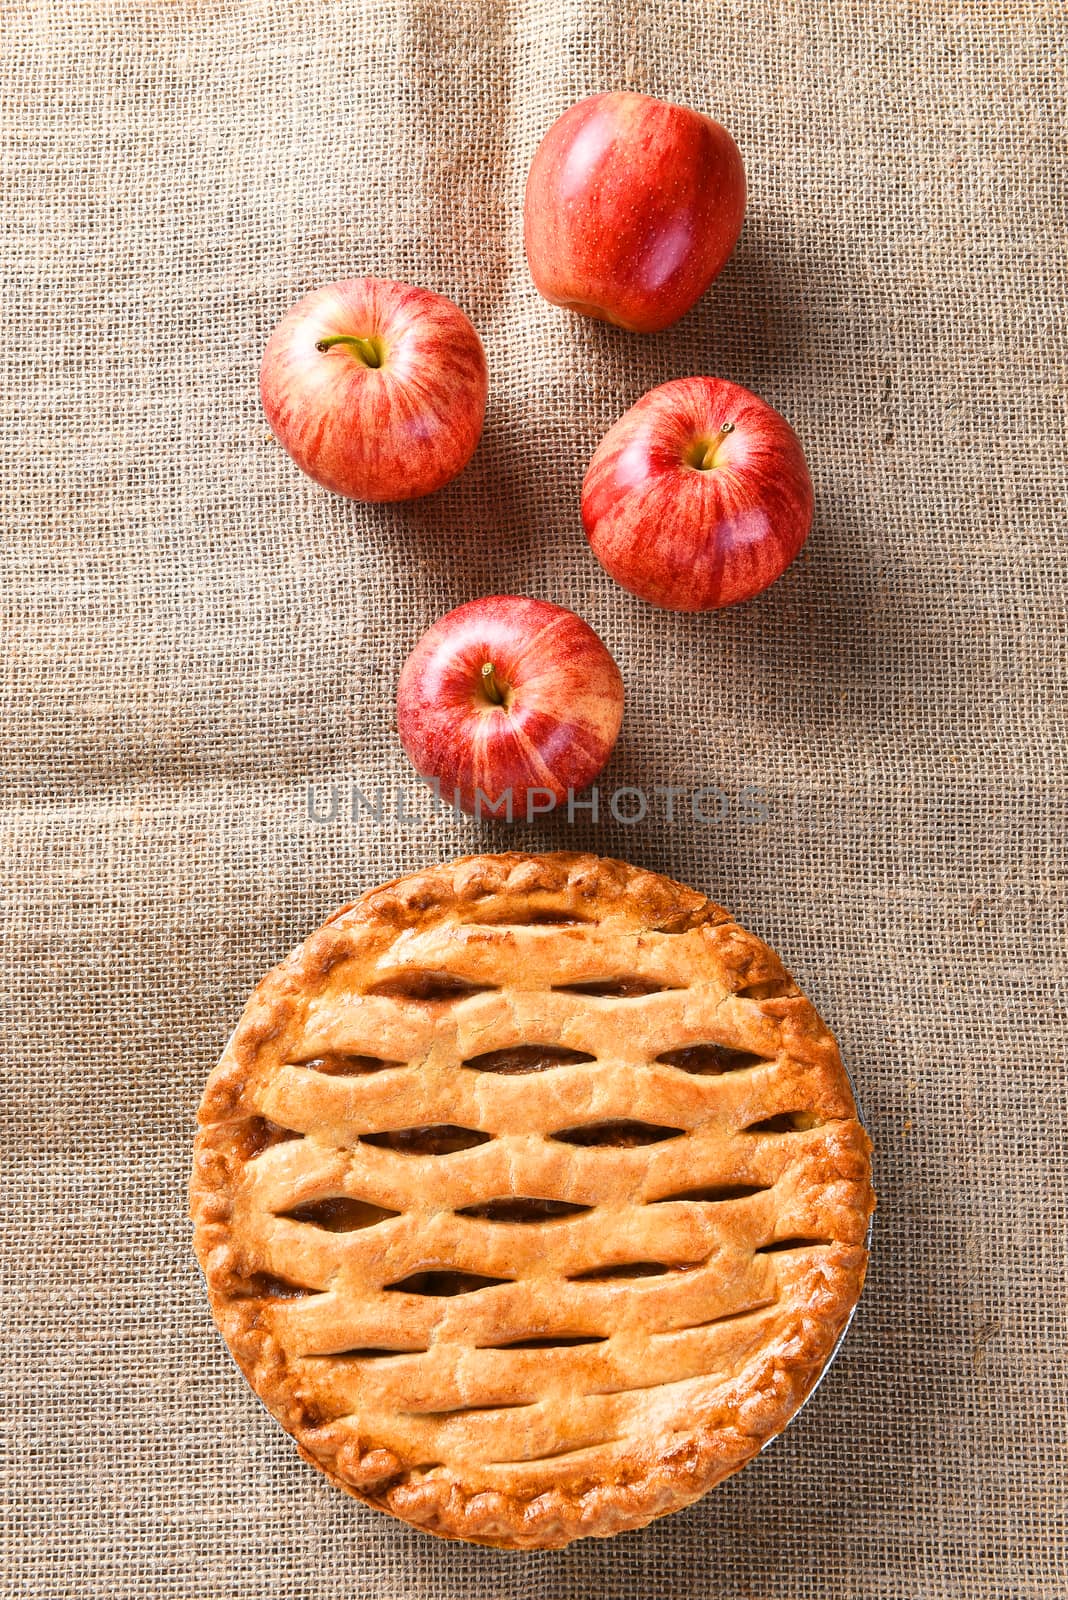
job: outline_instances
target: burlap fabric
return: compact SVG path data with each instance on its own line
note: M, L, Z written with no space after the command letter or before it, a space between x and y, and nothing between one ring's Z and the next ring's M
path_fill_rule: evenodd
M128 1600L419 1600L1018 1599L1065 1594L1065 1078L1064 365L1063 10L1058 5L782 4L426 3L69 4L3 7L5 805L3 1326L3 1594ZM256 978L340 901L420 863L515 842L615 853L701 885L776 946L838 1031L876 1142L880 1203L870 1284L843 1354L805 1413L759 1462L693 1509L637 1534L537 1557L442 1545L345 1500L305 1467L237 1375L211 1324L190 1248L184 1193L194 1114L202 1083ZM625 730L602 787L602 815L516 828L453 822L409 789L412 822L350 818L345 785L391 794L410 779L391 716L396 676L409 644L445 608L494 590L538 594L577 608L610 644L629 687ZM520 248L522 180L541 132L576 97L624 84L713 111L736 133L751 178L751 207L737 255L697 310L662 337L633 337L553 311L535 295ZM607 424L654 382L706 370L741 380L785 411L806 443L817 487L818 519L804 559L758 602L711 618L656 613L613 586L588 555L576 509L583 467ZM397 509L359 508L304 480L268 435L256 394L258 358L273 322L309 286L361 272L398 276L453 295L484 335L492 377L486 434L471 468L438 497ZM606 808L617 786L645 788L648 816L622 824ZM653 785L679 786L673 821Z

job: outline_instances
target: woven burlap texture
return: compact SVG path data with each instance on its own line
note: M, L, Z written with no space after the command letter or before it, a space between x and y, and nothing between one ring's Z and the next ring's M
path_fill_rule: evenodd
M5 4L0 59L4 203L4 964L3 1595L112 1600L713 1600L1050 1600L1065 1592L1065 912L1064 164L1065 12L1055 5L851 3L353 0L191 4ZM875 1140L880 1204L869 1284L844 1351L806 1411L757 1463L692 1509L636 1534L531 1557L442 1545L344 1498L309 1470L248 1390L213 1329L191 1250L184 1189L201 1086L256 979L338 903L425 862L511 845L592 848L671 873L720 899L780 952L839 1035ZM609 643L628 685L626 726L602 786L602 814L514 828L436 818L411 790L412 823L347 813L345 793L409 783L391 707L403 654L440 612L496 591L537 594L578 609ZM522 181L541 133L573 99L621 85L708 109L734 131L751 179L748 219L734 258L698 308L661 337L630 336L553 310L533 291L521 249ZM714 371L755 389L792 419L817 483L817 520L803 559L756 603L706 618L658 613L612 585L587 552L577 512L583 467L608 424L657 381ZM437 497L397 508L357 507L304 480L268 433L257 398L258 357L277 317L312 285L364 272L403 278L455 297L483 334L492 380L485 436L469 470ZM644 821L616 822L605 803L624 784L651 792ZM325 815L334 782L343 801L333 822L308 818L307 783ZM686 796L711 785L724 797L696 821ZM670 822L654 784L684 789Z

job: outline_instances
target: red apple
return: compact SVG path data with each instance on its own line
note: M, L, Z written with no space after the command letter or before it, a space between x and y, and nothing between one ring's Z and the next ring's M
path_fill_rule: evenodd
M274 329L264 353L260 378L262 403L273 432L301 469L326 488L362 501L395 501L425 495L444 486L467 464L480 438L487 394L486 362L480 338L464 313L444 296L399 282L364 277L335 283L309 293Z
M401 671L397 697L398 728L404 749L420 775L439 782L443 799L471 813L526 820L591 782L607 761L621 725L624 694L620 673L608 650L589 626L573 612L545 601L515 596L493 596L469 602L443 616L419 640Z
M747 198L741 153L726 128L694 110L631 92L602 93L572 106L549 129L535 154L527 180L524 209L526 254L537 289L551 302L636 332L654 332L672 325L702 296L730 256L741 229Z
M776 580L799 552L811 527L814 493L801 445L788 423L770 405L737 384L713 377L693 377L670 382L651 390L613 425L592 457L582 488L582 519L592 550L610 575L625 588L656 605L675 610L704 611L752 598Z

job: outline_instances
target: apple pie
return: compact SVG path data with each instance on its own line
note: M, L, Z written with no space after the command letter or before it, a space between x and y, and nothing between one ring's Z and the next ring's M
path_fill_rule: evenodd
M637 1527L689 1503L750 1460L796 1411L825 1365L862 1289L871 1209L870 1150L833 1037L770 949L699 893L646 870L589 855L512 853L468 858L392 882L338 912L260 983L203 1095L190 1193L196 1246L217 1325L253 1388L294 1439L302 1456L347 1492L433 1534L507 1548L542 1548Z

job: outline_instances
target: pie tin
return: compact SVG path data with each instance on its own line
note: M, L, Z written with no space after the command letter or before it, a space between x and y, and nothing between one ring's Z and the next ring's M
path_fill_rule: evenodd
M858 1295L816 1380L783 1428L766 1440L759 1453L763 1453L782 1436L813 1397L839 1355L861 1301ZM848 1069L844 1069L851 1089L858 1123L866 1130L866 1124L853 1079ZM864 1243L870 1259L874 1220L874 1212L869 1218Z

